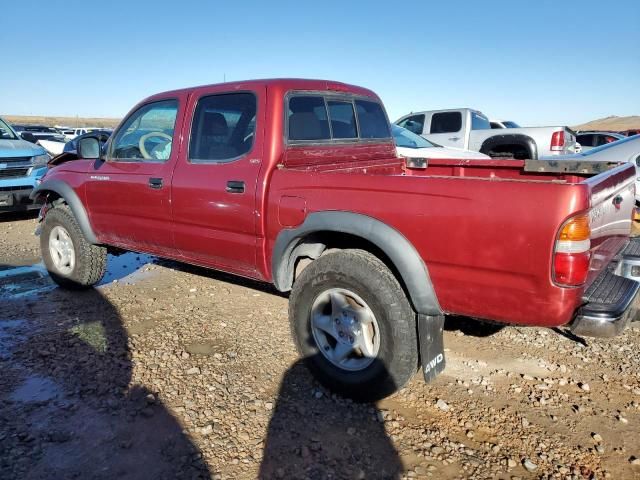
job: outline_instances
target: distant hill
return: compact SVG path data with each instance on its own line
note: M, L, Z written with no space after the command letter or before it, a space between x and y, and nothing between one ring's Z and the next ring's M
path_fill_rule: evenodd
M579 125L571 127L574 130L590 130L623 131L631 129L640 129L640 116L628 116L624 117L612 116L611 116L595 120Z
M75 117L41 116L29 116L7 115L0 115L10 123L17 124L33 124L51 126L56 125L74 127L102 127L113 128L119 124L120 119L110 118Z

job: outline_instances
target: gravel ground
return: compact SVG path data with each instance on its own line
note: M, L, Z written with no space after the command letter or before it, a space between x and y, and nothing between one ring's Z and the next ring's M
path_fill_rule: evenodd
M355 404L332 395L315 382L298 359L288 333L287 299L263 285L130 253L110 260L110 273L101 287L84 292L67 292L53 286L40 266L34 216L10 216L0 220L0 468L2 479L87 478L204 478L227 479L280 478L338 479L401 478L575 478L640 479L640 376L639 327L630 328L623 336L611 340L574 338L560 330L489 326L449 318L445 338L448 365L444 374L427 386L417 375L405 390L375 405Z

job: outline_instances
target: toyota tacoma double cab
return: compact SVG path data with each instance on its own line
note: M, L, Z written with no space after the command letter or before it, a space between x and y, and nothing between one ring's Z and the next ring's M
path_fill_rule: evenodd
M334 391L363 401L385 397L403 386L420 367L427 382L445 368L443 329L445 316L450 314L505 323L549 327L567 325L578 335L612 336L621 332L635 313L634 301L639 289L633 262L640 262L640 249L629 239L634 201L634 166L627 165L576 171L544 161L443 159L416 160L397 157L388 119L380 99L370 90L333 81L280 79L229 83L176 90L148 97L132 109L102 149L97 138L82 138L75 161L57 161L31 196L43 202L40 230L43 261L54 280L65 288L91 287L104 276L108 251L134 250L272 283L281 292L289 292L289 319L296 346L317 378Z

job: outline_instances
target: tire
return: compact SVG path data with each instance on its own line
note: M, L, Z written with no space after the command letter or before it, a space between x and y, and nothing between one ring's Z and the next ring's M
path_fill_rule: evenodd
M377 257L363 250L336 250L323 255L304 269L296 280L290 296L289 317L294 340L309 369L324 386L341 395L359 401L375 401L390 395L404 386L417 371L419 359L416 316L402 288L392 273ZM354 335L362 335L365 329L372 340L369 344L375 346L377 340L375 355L362 355L362 350L354 350L340 367L322 351L337 351L341 340L337 337L338 319L334 307L334 296L343 295L350 302L345 308L345 312L357 311L359 319L363 311L365 320L368 311L373 314L373 322L356 321L357 326ZM316 318L326 321L325 316L336 323L323 325L335 331L330 335L322 329L314 328ZM377 330L377 335L370 335L371 330ZM362 303L370 310L363 310ZM333 337L336 347L332 349ZM347 334L352 343L354 338ZM324 302L330 305L323 308Z
M40 237L41 254L45 265L52 279L62 287L70 289L80 289L87 288L99 282L105 274L107 262L107 252L106 248L88 243L69 207L65 205L55 207L47 212L44 220ZM66 249L65 259L55 253L54 241L68 244L69 238L73 247ZM59 259L55 261L52 255L56 255Z

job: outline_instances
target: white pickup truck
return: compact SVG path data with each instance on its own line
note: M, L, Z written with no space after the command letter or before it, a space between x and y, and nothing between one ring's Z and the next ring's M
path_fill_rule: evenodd
M439 145L477 151L493 157L505 157L521 159L537 159L542 156L567 154L574 153L576 142L575 134L567 127L527 127L503 129L492 129L490 121L482 112L467 108L456 109L414 112L400 118L395 123Z

